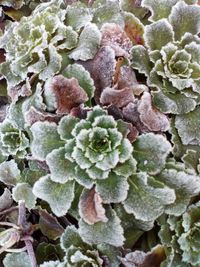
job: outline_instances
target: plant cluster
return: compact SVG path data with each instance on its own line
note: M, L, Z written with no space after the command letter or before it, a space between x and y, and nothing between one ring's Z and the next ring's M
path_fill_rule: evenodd
M131 267L175 267L200 267L200 206L199 202L200 190L200 136L199 131L200 111L200 4L194 0L92 0L35 0L0 1L0 209L0 265L7 267L79 267L83 266L102 267Z

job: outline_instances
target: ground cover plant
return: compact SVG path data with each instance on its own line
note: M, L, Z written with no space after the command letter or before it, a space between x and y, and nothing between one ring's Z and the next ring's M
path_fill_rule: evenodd
M200 2L193 0L51 0L0 0L0 266L11 267L101 267L200 267L200 77Z

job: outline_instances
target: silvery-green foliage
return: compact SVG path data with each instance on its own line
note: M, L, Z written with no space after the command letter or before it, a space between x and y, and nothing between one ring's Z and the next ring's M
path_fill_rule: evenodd
M160 234L161 241L166 248L167 254L167 259L163 262L162 267L167 266L165 267L174 266L190 266L194 267L199 266L200 262L199 245L199 235L200 227L199 223L200 213L200 203L198 202L195 204L191 204L181 217L169 216L168 218L160 219L161 229Z
M78 39L79 32L78 34L71 26L66 25L65 21L67 10L61 7L62 1L53 1L52 1L38 5L29 17L23 17L19 22L15 22L5 29L4 33L0 40L0 47L6 50L6 61L0 65L0 73L6 78L9 89L29 79L28 77L30 73L34 74L38 74L39 79L44 81L53 76L61 70L62 64L62 54L75 48L70 54L70 57L77 60L79 59L86 60L93 58L97 50L100 43L101 36L100 32L95 24L89 23L85 26ZM28 34L31 38L26 38Z
M199 102L200 80L200 62L199 58L200 42L197 35L200 30L200 7L194 4L190 5L187 4L183 1L156 1L152 2L147 0L142 3L153 11L151 18L153 22L145 27L144 39L146 47L139 45L132 47L132 67L147 75L147 84L157 89L153 94L153 100L155 105L162 111L166 113L180 114L192 111ZM163 12L160 12L162 8Z
M127 179L136 168L136 162L132 156L133 147L128 139L123 136L118 127L118 123L113 117L108 115L103 109L97 107L88 113L87 118L80 120L70 115L63 117L58 125L46 122L36 122L31 128L33 139L31 146L31 150L34 157L40 160L46 160L51 172L51 180L55 182L64 183L71 179L75 179L79 183L85 187L90 189L94 185L96 185L96 189L105 203L118 202L123 201L126 197L128 188Z
M27 152L26 150L29 146L29 139L26 137L25 132L22 131L13 124L11 120L7 119L6 119L1 123L0 124L0 148L1 152L4 156L8 156L10 155L15 156L19 158L24 158Z

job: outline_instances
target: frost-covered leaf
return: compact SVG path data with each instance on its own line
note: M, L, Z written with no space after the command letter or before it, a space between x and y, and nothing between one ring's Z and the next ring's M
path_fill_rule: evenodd
M164 167L165 165L166 159L171 150L171 146L170 144L164 136L160 135L156 135L152 133L147 133L149 134L143 134L137 138L136 142L134 142L134 146L133 157L137 160L138 168L143 171L146 171L151 174L155 174L160 172Z
M0 211L4 210L5 209L10 208L13 202L11 192L10 193L9 189L5 188L3 193L0 197Z
M62 75L57 75L47 81L45 85L44 95L47 106L50 111L52 110L56 110L56 113L61 114L68 114L72 108L78 106L82 103L86 102L88 99L88 97L86 93L82 87L80 87L78 80L75 78L69 78L71 79L66 78Z
M13 160L9 160L11 161L7 161L0 164L0 181L7 185L15 185L20 177L20 171L15 161Z
M108 46L112 48L115 52L115 57L124 56L128 57L128 54L132 46L132 44L126 33L119 25L112 23L105 23L101 28L102 37L101 40L101 46Z
M173 41L174 34L173 33L173 29L169 22L168 23L167 19L162 19L158 21L146 26L145 28L144 37L146 44L150 49L151 51L155 50L159 50L165 45L168 43Z
M39 213L40 217L39 218L39 227L43 234L49 238L50 239L55 240L59 238L62 234L64 231L64 229L60 224L56 218L45 210L40 210Z
M8 253L5 258L4 257L3 263L5 267L30 267L31 265L30 259L27 253L26 252L22 252L20 253Z
M102 200L100 195L95 191L95 188L90 189L92 190L84 190L81 195L79 203L79 211L80 215L86 223L91 224L91 225L98 222L107 222L108 219L106 218L105 214L105 210L102 204Z
M48 175L41 178L35 183L33 188L33 192L37 197L47 201L50 206L52 210L58 217L61 216L65 215L69 209L74 198L74 183L73 181L69 181L64 184L62 184L56 183L51 180L49 175Z
M152 21L157 21L163 18L168 18L169 14L170 15L172 7L180 0L167 0L169 1L163 0L143 0L141 5L147 8L151 11L151 17L149 17L149 20Z
M136 69L140 72L148 76L152 68L152 63L151 63L148 55L148 51L141 45L135 45L137 46L133 46L132 50L131 48L132 59L133 57L132 63L132 67Z
M197 195L199 192L200 184L199 177L195 175L187 173L184 169L182 170L175 169L176 165L170 167L170 165L158 175L158 179L166 184L166 185L175 190L176 198L176 200L171 204L166 207L166 213L174 215L181 215L185 210L190 201L191 197Z
M111 48L107 46L105 47L101 47L98 51L93 59L85 62L81 62L82 65L89 71L91 76L94 81L95 89L96 87L95 94L95 99L96 103L99 103L99 100L102 90L107 87L111 87L112 85L113 80L113 76L115 72L116 64L115 53L112 48Z
M152 97L153 95L153 102L156 107L161 111L165 113L180 114L187 113L195 109L197 103L194 99L186 97L184 94L178 93L177 94L169 93L160 91L158 92L153 92Z
M76 48L70 53L69 57L75 60L81 60L85 61L93 58L95 55L100 44L101 36L101 34L96 25L91 23L88 23L84 28L80 35L78 44Z
M165 115L152 106L151 96L148 92L144 92L139 103L138 107L138 111L140 114L140 119L141 121L149 130L153 131L164 132L168 130L169 128L169 121L166 115Z
M72 78L73 77L77 79L80 86L86 92L89 99L91 100L91 99L94 95L95 88L94 83L94 82L91 77L89 72L80 65L78 64L74 64L72 65L68 65L66 69L64 69L63 74L65 76L68 78Z
M143 34L144 32L144 27L142 23L141 23L139 19L132 14L128 12L124 12L125 27L125 31L127 35L134 45L135 44L144 44Z
M51 173L51 177L52 181L60 183L64 183L68 181L71 177L71 179L74 178L75 174L75 173L74 169L76 165L67 159L65 157L65 152L66 154L65 148L62 147L58 149L54 149L51 153L49 153L46 159L46 161L49 167Z
M73 244L74 247L82 247L86 246L87 249L87 244L84 244L83 240L82 240L78 231L78 228L77 230L73 224L72 226L68 226L65 230L65 231L61 237L60 242L61 240L61 246L64 251L67 252L71 245Z
M24 200L25 202L25 206L29 209L33 209L35 206L36 202L36 198L32 191L32 189L30 185L26 183L17 183L17 185L13 188L12 193L13 199L17 202L21 201L19 200Z
M95 244L104 243L118 247L123 245L124 239L123 234L123 230L120 224L120 220L117 216L115 212L110 208L108 208L106 212L106 216L108 219L107 223L103 222L98 222L92 225L90 225L86 223L81 219L79 222L79 232L84 242L88 243L89 244Z
M123 176L118 175L112 172L111 172L108 177L107 179L97 181L96 186L96 190L100 195L104 203L118 203L126 199L127 196L128 186L127 180L125 176L126 174Z
M149 11L145 8L141 6L141 0L137 1L139 0L121 0L120 3L123 10L129 12L133 13L133 14L141 20L143 20L147 14L148 12Z
M100 100L101 104L106 105L113 105L120 108L127 105L129 103L134 101L133 89L126 87L120 90L119 90L112 88L107 87L107 88L104 89L101 95Z
M124 202L124 206L126 211L133 214L137 220L150 221L154 220L160 216L164 211L166 205L175 202L175 195L174 190L166 186L162 183L157 181L152 177L149 176L145 173L137 173L128 178L129 184L129 189L127 198Z
M116 0L110 1L112 0L98 0L94 2L92 6L93 10L93 22L98 25L99 29L104 23L115 23L121 26L123 26L124 22L123 17L120 11L122 11L120 9L119 2Z
M67 140L73 138L72 132L76 125L79 121L79 119L73 116L71 116L70 114L67 116L62 117L58 125L58 132L60 136L63 140Z
M200 29L200 7L197 5L188 5L183 1L179 1L174 7L173 5L172 11L169 17L169 20L173 27L173 29L175 33L175 38L176 40L180 40L181 36L182 36L187 32L191 33L195 35L195 34L199 33Z
M180 136L181 140L184 145L190 145L188 144L195 145L200 145L199 123L200 109L198 106L195 110L190 112L186 114L176 116L175 121L175 127L177 128L179 136Z
M63 267L63 264L59 261L47 261L49 262L44 262L44 263L39 266L41 267Z
M55 123L45 122L35 122L37 123L33 124L31 128L30 128L33 135L33 139L31 145L31 151L34 157L39 160L45 160L46 156L54 149L58 148L64 145L64 142L60 140L60 137L57 131L57 126Z
M76 30L78 30L85 26L87 23L91 22L92 18L92 14L90 12L89 8L83 3L79 2L75 2L70 5L67 6L67 11L66 20L67 24L74 28Z

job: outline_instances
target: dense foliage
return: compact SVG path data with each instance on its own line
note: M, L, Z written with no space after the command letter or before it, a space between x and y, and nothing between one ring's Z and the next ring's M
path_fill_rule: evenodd
M194 0L57 0L16 0L0 0L0 219L0 265L7 267L79 267L83 266L128 267L200 267L200 130L200 4Z

